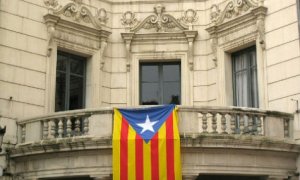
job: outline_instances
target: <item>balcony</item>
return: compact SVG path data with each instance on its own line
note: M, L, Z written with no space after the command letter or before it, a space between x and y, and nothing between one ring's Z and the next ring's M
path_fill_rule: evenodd
M186 179L189 177L196 178L199 173L210 174L220 174L259 175L277 177L288 177L296 171L296 159L300 148L293 140L293 115L288 113L247 108L227 107L199 107L179 106L178 112L179 120L179 129L181 137L181 145L183 170L183 174ZM61 176L65 173L61 169L66 166L69 174L90 175L91 178L97 175L91 175L91 168L97 167L104 177L108 177L111 173L111 153L113 118L113 108L100 108L98 109L87 109L62 112L47 115L18 121L18 144L13 148L9 149L10 157L17 162L22 162L20 166L16 162L17 173L22 174L28 178L45 177L50 177L54 171L57 171L57 176ZM39 160L46 157L55 161L60 162L65 165L58 169L54 169L44 165L39 165L37 169L31 170L39 175L28 173L28 169L23 168L22 163L34 164L45 163ZM79 161L78 163L67 163L73 158ZM95 158L101 159L101 163L94 162ZM83 172L76 171L79 167ZM63 160L66 155L69 160ZM74 171L69 172L74 166ZM52 170L50 174L45 172ZM33 161L31 157L35 157Z

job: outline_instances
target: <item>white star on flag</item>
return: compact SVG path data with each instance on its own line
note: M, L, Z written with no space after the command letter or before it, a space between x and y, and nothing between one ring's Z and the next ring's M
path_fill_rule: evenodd
M153 126L159 121L155 121L151 122L148 115L147 115L146 119L144 123L137 123L137 125L143 128L141 132L141 134L142 134L146 131L148 130L152 132L154 132Z

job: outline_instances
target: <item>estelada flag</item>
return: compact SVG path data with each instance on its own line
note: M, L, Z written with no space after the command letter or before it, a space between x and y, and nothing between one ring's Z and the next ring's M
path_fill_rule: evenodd
M180 149L180 140L177 123L178 123L177 110L174 105L168 105L164 106L160 106L140 109L114 109L113 147L113 180L181 180L182 178L181 172Z

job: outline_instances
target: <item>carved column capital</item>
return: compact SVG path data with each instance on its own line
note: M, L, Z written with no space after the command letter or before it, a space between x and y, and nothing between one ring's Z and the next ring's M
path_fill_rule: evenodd
M194 69L194 62L193 58L194 48L194 40L196 37L198 33L197 31L184 31L184 33L187 39L188 43L188 55L189 69L192 70Z
M53 48L53 41L56 30L56 25L60 18L52 15L50 14L48 14L44 16L44 18L47 28L48 36L47 41L48 39L47 55L49 58L51 55L52 50Z
M121 33L122 38L124 39L127 52L127 63L126 61L127 72L131 71L130 70L131 62L131 44L134 34L135 33Z

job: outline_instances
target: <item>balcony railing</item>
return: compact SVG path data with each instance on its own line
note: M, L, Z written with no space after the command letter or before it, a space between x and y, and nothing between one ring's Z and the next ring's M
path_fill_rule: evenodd
M178 114L179 116L179 129L180 133L183 137L187 135L212 134L227 134L232 135L237 134L255 136L263 136L277 138L292 138L293 131L292 130L293 118L292 114L274 111L270 111L248 108L226 107L197 107L179 106ZM18 143L29 143L44 140L67 138L79 136L89 136L96 137L111 138L112 133L113 115L113 108L100 108L98 109L88 109L60 112L38 117L18 121L19 136Z

